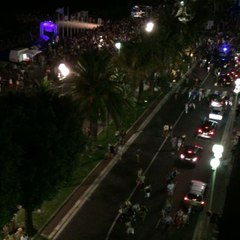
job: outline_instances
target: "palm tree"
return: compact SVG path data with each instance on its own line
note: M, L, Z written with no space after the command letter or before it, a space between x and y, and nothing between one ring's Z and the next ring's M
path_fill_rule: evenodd
M118 63L120 68L125 72L127 81L130 86L132 90L132 94L134 94L137 88L138 91L137 98L137 103L141 103L143 101L143 97L144 81L146 80L150 73L152 68L152 52L151 45L146 41L142 38L137 42L130 42L125 44L122 48L119 56Z
M81 55L79 60L76 65L71 78L64 81L63 82L68 94L71 94L74 100L78 102L83 116L90 124L90 134L93 146L95 145L97 139L98 125L98 121L100 120L104 123L108 122L108 116L118 127L125 109L128 105L128 101L124 97L123 89L117 78L113 77L115 73L115 68L111 61L112 57L109 53L103 50L92 49L86 51Z

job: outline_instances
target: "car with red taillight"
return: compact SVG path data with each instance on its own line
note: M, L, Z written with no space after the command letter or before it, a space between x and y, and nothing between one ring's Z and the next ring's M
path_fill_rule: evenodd
M192 208L202 210L206 204L206 200L205 202L206 197L207 183L204 182L199 180L191 180L190 185L188 191L184 197L183 201L185 206L187 207L191 206Z
M210 120L212 119L208 119L204 121L197 130L196 136L199 137L209 139L211 139L215 137L218 125L218 122L216 121Z
M201 146L197 144L192 144L194 145L188 145L184 146L182 150L179 153L179 157L178 157L181 162L189 163L190 164L195 165L199 160L201 156L202 150L203 148Z

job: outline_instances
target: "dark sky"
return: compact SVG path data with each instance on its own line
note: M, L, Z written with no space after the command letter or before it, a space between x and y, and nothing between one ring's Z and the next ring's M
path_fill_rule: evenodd
M88 11L90 17L99 17L105 19L121 19L124 17L130 16L131 7L137 4L140 5L154 5L164 0L112 0L40 0L26 0L16 1L8 0L3 2L5 7L1 6L0 11L0 31L4 32L14 29L15 25L16 13L36 13L51 14L55 13L57 8L64 7L66 14L68 5L70 14L80 11Z
M95 9L110 9L119 7L122 8L124 7L129 9L133 6L137 4L150 5L163 1L164 0L147 0L149 1L143 0L40 0L27 0L15 1L7 0L9 1L4 1L4 5L6 5L6 7L1 6L0 12L5 15L9 14L13 14L17 12L34 12L38 11L45 12L52 12L59 7L69 6L70 11L75 11Z
M64 7L69 6L70 9L75 10L73 9L80 10L84 10L96 8L107 8L107 7L111 8L115 6L125 6L129 5L129 6L133 5L137 1L133 0L41 0L43 1L37 0L31 0L33 1L26 0L22 0L20 1L16 1L16 3L11 2L10 0L8 4L6 0L4 3L8 6L8 8L7 12L11 12L22 11L26 12L31 11L42 11L47 12L45 11L50 11L50 12L59 7L66 6ZM1 12L6 12L4 11L6 10L1 7Z
M128 14L125 12L130 12L131 7L135 5L139 1L133 0L41 0L43 1L37 0L26 0L16 1L8 0L4 2L5 7L1 6L0 11L0 21L1 19L0 26L3 22L3 19L8 19L9 21L13 19L16 13L34 13L38 12L45 13L53 13L57 8L64 7L66 10L68 5L70 13L79 11L83 10L91 12L92 11L96 12L99 11L100 15L103 11L112 13L111 12L117 10L123 14ZM142 3L144 1L140 1Z

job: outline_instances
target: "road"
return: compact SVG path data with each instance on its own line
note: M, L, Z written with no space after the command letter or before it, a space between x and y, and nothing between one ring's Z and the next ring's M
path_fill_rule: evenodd
M211 176L210 159L212 155L211 150L213 143L220 142L222 137L227 116L226 115L219 127L217 137L213 140L196 139L194 136L197 128L208 112L208 106L207 102L203 100L200 102L196 100L196 110L187 114L183 112L185 104L187 100L188 93L187 89L181 89L177 101L172 97L169 102L160 109L146 127L135 133L135 138L128 142L121 160L117 162L99 185L96 182L96 189L71 219L65 223L65 228L58 231L51 239L65 240L113 240L126 239L125 226L119 220L118 210L121 203L130 197L131 203L138 203L146 205L148 209L148 213L144 222L137 221L134 225L135 229L135 233L131 239L147 239L151 240L162 239L192 239L195 227L199 217L199 213L195 212L191 215L190 224L183 229L176 230L173 226L168 234L162 232L160 227L156 228L160 215L161 209L165 203L166 197L166 193L165 189L167 173L176 165L179 169L180 173L177 177L176 187L173 198L173 213L177 211L181 206L183 197L191 179L197 179L210 183ZM174 125L173 133L179 137L183 134L187 134L186 144L195 142L203 146L204 151L200 162L193 168L184 167L183 165L177 165L176 156L171 154L172 150L170 140L162 138L162 129L165 122L168 121ZM144 194L136 188L136 180L138 168L143 168L146 176L146 182L152 185L152 194L150 199L144 198ZM201 69L197 69L195 72L199 78L207 80L203 87L206 88L212 88L211 73L207 79L207 73ZM141 150L140 163L137 163L135 153L139 147Z

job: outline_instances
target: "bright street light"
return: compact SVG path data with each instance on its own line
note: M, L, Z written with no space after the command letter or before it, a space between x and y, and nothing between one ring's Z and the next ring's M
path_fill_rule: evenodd
M64 79L69 75L70 71L68 67L63 63L61 63L58 67L59 73L58 78L59 76L59 80L63 80Z
M235 87L233 91L237 94L240 92L240 78L237 78L235 81Z
M214 156L217 160L218 157L218 159L222 157L222 154L224 149L222 145L218 144L214 144L212 148L213 154L214 152Z
M117 42L116 41L115 46L118 51L118 54L120 54L120 50L122 46L121 42Z
M121 48L121 43L120 42L116 42L115 45L115 46L119 51Z
M211 158L210 164L213 170L216 170L220 164L220 160L217 158L213 158L212 160Z
M149 22L146 24L145 31L148 32L152 32L152 31L154 27L154 23L153 22Z
M218 144L214 144L212 148L212 150L214 154L214 158L212 160L211 158L210 164L212 168L213 171L212 178L210 193L209 208L211 212L212 209L212 205L214 190L215 186L215 182L217 169L219 167L220 163L220 159L222 156L223 150L224 152L224 147L222 145Z

